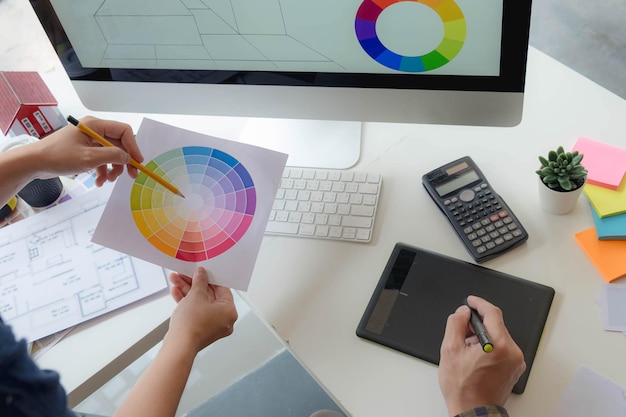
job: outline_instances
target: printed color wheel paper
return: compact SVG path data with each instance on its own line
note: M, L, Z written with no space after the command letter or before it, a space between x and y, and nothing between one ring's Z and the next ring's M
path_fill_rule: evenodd
M197 266L203 266L209 271L212 283L240 290L247 289L287 158L285 154L254 146L213 137L144 119L136 137L145 159L144 165L177 187L185 196L185 199L169 191L141 171L136 180L124 175L118 179L92 239L96 243L190 276Z

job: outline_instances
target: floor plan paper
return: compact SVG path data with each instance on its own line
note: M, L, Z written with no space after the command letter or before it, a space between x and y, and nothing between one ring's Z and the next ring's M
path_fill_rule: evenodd
M88 192L71 200L0 229L0 315L5 322L10 325L18 338L34 341L109 312L167 288L164 270L160 267L98 245L91 242L91 237L113 186L109 185Z
M210 282L240 290L247 289L287 158L286 154L255 146L214 137L178 128L145 118L135 136L144 157L144 165L178 188L186 197L177 196L143 173L134 180L126 175L118 179L93 237L94 242L175 271L191 276L198 265L209 270Z

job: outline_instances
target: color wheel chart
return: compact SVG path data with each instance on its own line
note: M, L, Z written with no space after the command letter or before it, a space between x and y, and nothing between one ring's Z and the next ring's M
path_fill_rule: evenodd
M198 146L189 146L168 151L158 156L145 166L177 186L186 198L173 194L143 173L139 173L131 188L130 199L131 212L137 228L150 244L163 253L174 258L191 262L200 262L216 257L233 247L244 235L253 221L257 202L254 182L246 168L234 157L220 150Z
M467 30L464 16L462 11L454 0L365 0L361 4L356 14L355 25L356 36L363 50L372 58L385 67L405 72L422 72L432 70L444 66L453 59L461 50L464 44ZM398 3L408 1L422 4L432 9L439 17L443 24L443 37L439 45L433 50L423 55L417 56L405 56L388 49L381 41L376 30L376 23L382 12Z

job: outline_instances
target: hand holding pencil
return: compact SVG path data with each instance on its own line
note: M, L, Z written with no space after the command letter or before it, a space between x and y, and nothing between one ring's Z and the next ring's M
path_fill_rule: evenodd
M129 155L127 164L144 173L170 191L184 198L184 196L177 187L167 181L166 180L147 168L138 161ZM92 139L96 141L101 145L105 147L115 147L115 145L84 123L79 122L76 118L68 115L68 121L75 126L82 132ZM136 143L133 142L136 148Z
M99 134L115 146L104 146L75 127L68 125L31 144L20 148L19 153L24 153L24 159L28 162L21 162L18 169L31 178L48 178L59 176L73 175L94 170L96 186L100 186L109 181L113 181L127 170L130 178L137 178L138 170L130 164L131 158L141 162L143 157L136 142L132 128L127 124L116 121L100 119L88 116L81 118L80 122Z

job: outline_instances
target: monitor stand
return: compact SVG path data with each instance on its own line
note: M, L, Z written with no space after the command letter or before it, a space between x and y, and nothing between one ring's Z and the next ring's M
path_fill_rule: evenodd
M249 118L246 122L239 139L242 142L278 151L289 155L287 165L291 166L332 169L348 169L358 162L360 156L361 140L361 122L348 121L314 120L292 119L255 118Z

